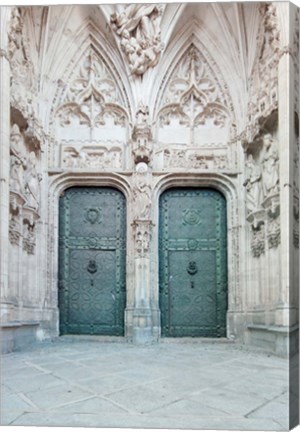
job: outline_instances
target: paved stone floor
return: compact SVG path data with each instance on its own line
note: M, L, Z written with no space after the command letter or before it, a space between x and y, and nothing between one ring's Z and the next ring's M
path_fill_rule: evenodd
M119 341L115 343L61 338L55 342L2 356L1 425L65 426L194 429L259 430L288 430L288 372L286 360L259 352L254 352L230 343L191 343L162 343L154 346L138 347Z

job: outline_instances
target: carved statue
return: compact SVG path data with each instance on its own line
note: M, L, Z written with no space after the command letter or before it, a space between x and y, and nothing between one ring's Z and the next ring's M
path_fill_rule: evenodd
M21 194L25 194L24 173L26 166L26 159L22 152L23 142L23 138L20 132L18 125L14 124L11 130L10 139L10 154L11 152L10 161L10 187L12 190Z
M134 210L134 215L135 219L145 219L150 218L151 198L151 187L148 180L147 176L147 172L138 167L136 172L133 190Z
M9 42L8 47L8 51L10 59L12 59L16 55L14 54L19 55L21 56L21 52L17 53L17 51L21 49L22 27L22 20L20 16L19 9L16 7L12 9L10 25L10 30L8 36ZM22 61L23 57L21 57Z
M260 207L262 200L262 185L261 178L262 178L260 166L256 164L251 154L249 154L246 164L246 178L244 182L244 186L246 187L247 195L246 193L247 205L247 209L249 213L250 213L256 210Z
M29 156L28 161L27 168L25 174L25 180L26 184L25 187L27 199L27 205L38 211L39 206L40 196L40 189L39 184L41 180L41 175L37 171L36 164L37 166L37 160L35 152L32 151Z
M160 37L160 32L158 18L161 16L162 8L154 4L130 4L125 6L124 11L119 14L115 13L111 15L111 23L112 27L121 39L121 48L124 52L127 58L129 65L132 74L143 75L146 70L156 65L159 60L160 54L163 48Z
M277 149L276 149L274 141L271 134L264 134L263 141L264 148L263 163L263 170L262 175L263 185L265 197L277 193L279 190L279 158Z
M136 125L140 126L141 125L148 125L149 117L149 107L140 102L136 114Z

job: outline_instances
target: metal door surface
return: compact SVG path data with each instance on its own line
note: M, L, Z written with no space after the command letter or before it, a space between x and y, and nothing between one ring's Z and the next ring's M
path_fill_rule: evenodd
M160 236L159 247L160 269L160 307L162 319L162 335L172 337L184 336L207 337L222 337L226 335L227 283L227 253L226 240L227 236L226 217L226 201L222 194L213 189L180 188L167 190L160 198Z
M112 188L76 187L66 190L60 201L59 259L59 292L60 330L61 334L79 334L124 335L125 282L126 228L126 207L125 198L121 192Z

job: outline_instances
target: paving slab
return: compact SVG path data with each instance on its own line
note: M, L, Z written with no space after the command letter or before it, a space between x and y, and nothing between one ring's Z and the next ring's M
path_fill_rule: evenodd
M251 352L233 344L219 343L169 343L139 347L121 342L100 342L59 338L56 342L39 345L28 350L6 355L1 359L3 390L1 397L1 425L8 425L106 427L244 430L286 430L288 406L288 360L257 352Z

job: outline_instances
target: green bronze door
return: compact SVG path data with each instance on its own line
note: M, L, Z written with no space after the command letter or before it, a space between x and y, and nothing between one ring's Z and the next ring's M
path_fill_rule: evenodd
M217 191L213 189L178 188L168 190L160 198L160 307L162 319L162 335L171 337L184 336L207 337L226 337L227 281L227 259L226 240L227 236L226 219L226 203L224 197Z
M126 208L125 198L121 192L112 188L76 187L67 190L60 199L59 265L59 292L60 330L61 334L124 335L125 286Z

